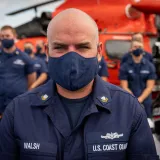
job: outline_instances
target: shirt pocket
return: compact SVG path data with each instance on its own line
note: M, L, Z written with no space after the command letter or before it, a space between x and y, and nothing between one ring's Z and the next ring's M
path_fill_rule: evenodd
M25 74L24 73L25 69L25 65L12 64L11 69L13 73Z
M148 71L145 72L141 71L140 73L141 79L145 81L148 80L148 77L150 73L149 71L147 72Z
M20 156L20 160L56 160L57 152L57 145L53 143L43 142L33 142L33 141L31 142L27 141L17 140L19 148Z
M88 160L124 160L126 159L126 153L128 142L127 137L124 137L124 134L114 133L110 133L106 134L98 132L94 133L87 133L86 135L87 157Z
M20 70L24 69L25 65L22 65L12 64L12 68L15 70Z

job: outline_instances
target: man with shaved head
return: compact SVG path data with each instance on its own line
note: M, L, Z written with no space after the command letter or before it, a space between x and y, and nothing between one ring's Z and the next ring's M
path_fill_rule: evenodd
M138 102L136 98L123 90L102 80L97 74L98 70L98 61L97 57L102 51L102 45L99 41L98 36L98 28L95 22L85 13L77 9L68 9L59 13L49 24L47 33L48 41L47 55L48 55L49 72L51 79L48 83L34 90L24 94L14 99L7 108L2 119L0 130L0 159L7 160L110 160L154 160L158 160L152 136L146 117L144 110Z

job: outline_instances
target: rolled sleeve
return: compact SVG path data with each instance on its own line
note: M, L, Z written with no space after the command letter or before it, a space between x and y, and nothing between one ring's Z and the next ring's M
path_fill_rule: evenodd
M125 63L130 57L130 53L125 53L121 59L121 65Z
M128 74L126 70L127 65L126 67L126 65L121 65L119 72L119 79L122 80L128 80Z
M13 114L14 101L12 101L8 106L5 111L2 119L0 125L0 160L18 160L18 158L16 140L14 136L14 123L13 125L14 121Z
M99 71L98 75L101 77L108 77L108 69L107 64L103 58L101 64L101 69Z
M25 74L27 75L32 73L35 72L34 63L34 62L27 54L23 53L21 53L23 58L25 62Z
M145 51L145 56L144 57L152 63L153 63L153 57L151 53Z
M26 69L25 67L26 71L26 75L30 74L34 72L35 72L34 66L34 62L32 60L26 64Z
M150 73L148 77L148 80L156 80L157 79L156 70L153 64L150 64Z
M159 159L157 155L155 145L151 131L151 130L148 123L145 111L144 110L138 102L139 101L135 100L134 108L136 108L135 110L135 114L133 124L132 123L131 136L128 145L128 151L127 149L129 160L157 160Z
M48 68L45 62L46 61L40 60L41 65L41 69L40 72L43 73L48 73Z

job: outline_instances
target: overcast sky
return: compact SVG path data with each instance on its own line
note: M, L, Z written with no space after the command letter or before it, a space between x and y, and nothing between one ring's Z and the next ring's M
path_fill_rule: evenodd
M39 3L49 1L47 0L0 0L0 27L2 27L4 25L13 25L11 26L15 27L26 22L31 20L35 15L35 14L34 10L27 11L23 13L17 14L19 15L9 16L4 15L9 12L16 11L14 10L20 9L34 5ZM63 0L61 2L57 2L48 4L38 8L38 14L39 16L41 12L46 11L54 11L55 8L64 2Z

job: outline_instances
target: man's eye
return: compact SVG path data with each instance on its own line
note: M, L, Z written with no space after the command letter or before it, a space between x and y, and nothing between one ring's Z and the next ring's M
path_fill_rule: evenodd
M66 49L68 47L66 46L55 46L54 49Z
M62 47L54 47L54 49L62 49Z
M65 47L63 46L58 46L54 47L54 49L65 49Z
M82 49L89 49L89 46L80 46L77 48Z

